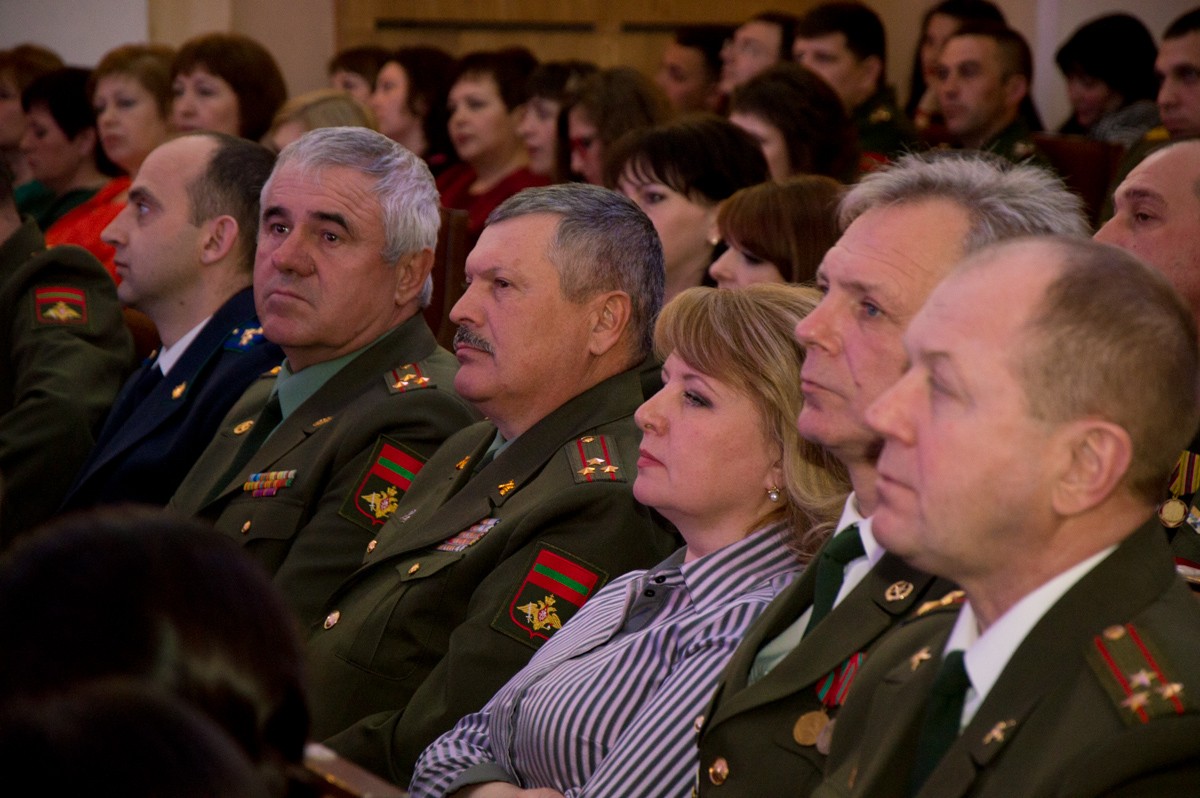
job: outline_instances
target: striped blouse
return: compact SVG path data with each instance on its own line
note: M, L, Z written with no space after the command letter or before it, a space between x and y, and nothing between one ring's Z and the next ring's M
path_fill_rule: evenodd
M468 715L421 754L410 789L414 798L442 795L471 784L501 780L525 787L552 787L567 796L629 796L632 788L640 795L687 796L697 767L693 721L706 707L726 663L753 620L802 569L774 527L686 564L681 550L653 569L628 573L599 591L479 712Z

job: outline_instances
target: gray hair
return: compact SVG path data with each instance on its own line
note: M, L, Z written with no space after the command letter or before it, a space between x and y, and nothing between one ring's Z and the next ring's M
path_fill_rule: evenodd
M956 153L905 154L892 166L867 175L845 195L839 207L839 223L844 230L859 216L873 208L937 199L953 202L966 210L970 220L970 228L964 246L967 254L994 242L1022 235L1051 234L1086 238L1090 233L1080 198L1068 190L1060 179L1044 169L1028 164L1017 165L986 153Z
M654 323L663 302L665 271L660 240L649 218L628 198L613 191L592 185L573 183L524 190L504 202L489 215L488 225L527 215L550 214L561 217L546 253L547 258L557 267L562 293L569 301L580 302L601 292L615 290L624 292L630 297L632 309L630 327L640 360L652 353Z
M352 168L376 179L374 190L382 215L385 232L385 243L381 256L391 264L406 254L436 247L440 224L439 195L429 169L421 159L402 146L375 131L359 127L330 127L310 131L280 151L272 176L262 190L265 198L282 167L294 164L304 171L335 167Z

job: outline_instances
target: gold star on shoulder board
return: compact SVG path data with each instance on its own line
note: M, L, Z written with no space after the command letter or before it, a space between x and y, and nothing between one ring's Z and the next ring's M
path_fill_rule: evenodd
M1149 699L1149 693L1142 691L1130 694L1125 700L1121 702L1121 705L1135 712L1141 710L1147 703Z
M1181 683L1174 682L1155 688L1164 700L1169 700L1176 697L1183 691L1184 687Z
M585 476L592 474L597 470L591 466L587 466L577 471L578 474Z

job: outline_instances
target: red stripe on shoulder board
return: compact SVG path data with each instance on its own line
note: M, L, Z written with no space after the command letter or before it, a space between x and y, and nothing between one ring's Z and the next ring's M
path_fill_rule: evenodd
M548 550L543 549L538 555L536 562L545 565L586 586L590 592L599 580L599 576L583 567L567 559Z

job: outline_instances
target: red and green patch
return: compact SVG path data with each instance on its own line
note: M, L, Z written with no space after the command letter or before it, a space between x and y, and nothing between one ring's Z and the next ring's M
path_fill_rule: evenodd
M376 443L360 481L344 502L339 514L365 528L372 529L385 523L395 512L403 495L424 465L425 461L398 441L383 436Z
M503 607L492 623L493 628L534 648L538 648L571 618L607 579L605 572L561 550L544 545L539 548L522 581L507 606Z
M85 325L88 320L86 292L78 288L59 286L37 288L34 290L35 322L37 326Z

